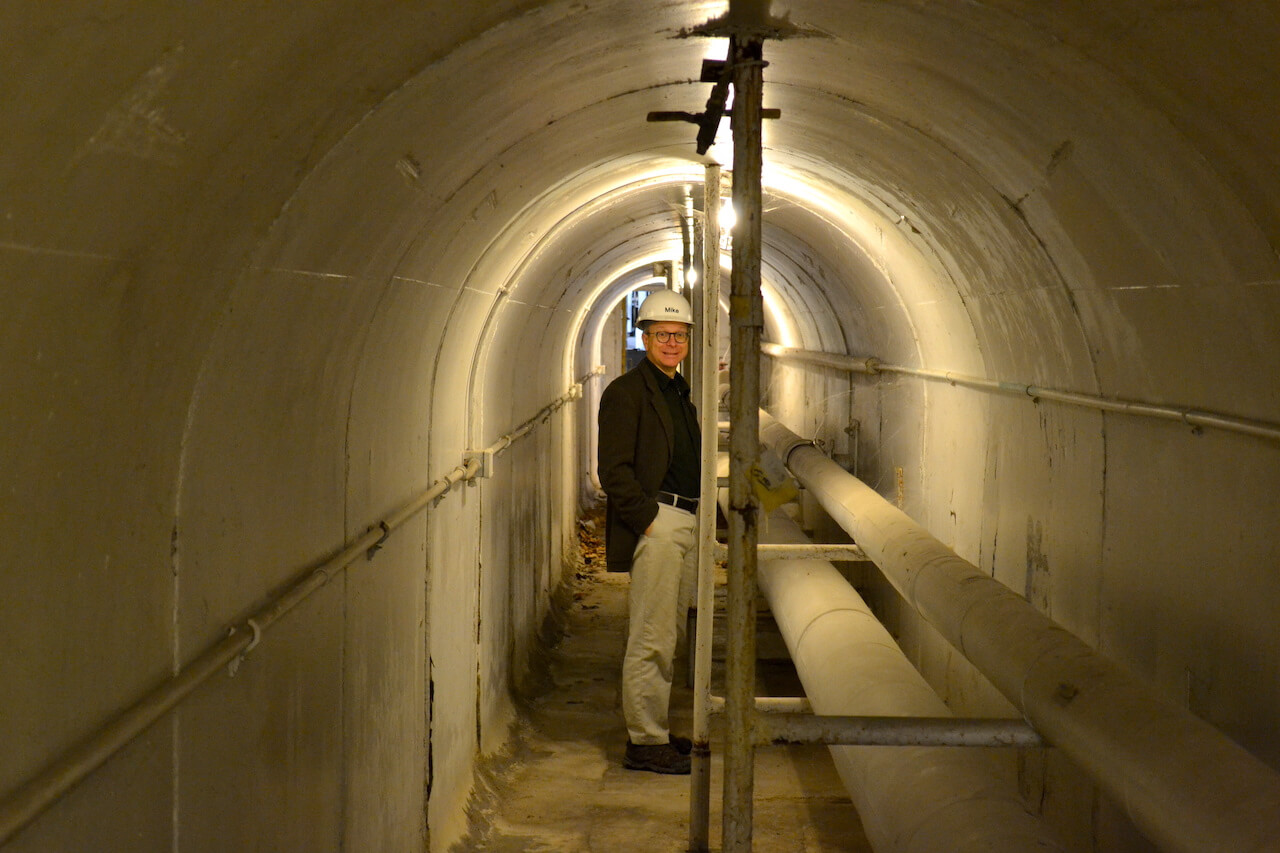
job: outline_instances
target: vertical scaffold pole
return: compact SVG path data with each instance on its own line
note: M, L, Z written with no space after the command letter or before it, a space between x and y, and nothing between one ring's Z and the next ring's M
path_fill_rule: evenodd
M762 144L761 116L763 79L762 38L737 36L730 39L734 100L731 123L734 148L733 202L738 218L733 232L730 307L731 339L730 372L730 442L727 617L726 730L723 818L723 850L727 853L751 851L752 837L754 750L755 643L759 506L751 489L751 471L759 464L760 347L763 331L763 305L761 292Z
M692 769L690 807L690 851L709 851L711 761L710 757L710 695L714 609L714 571L717 486L719 294L720 290L719 221L721 169L717 163L706 167L704 186L704 226L702 230L702 277L695 290L701 293L699 322L701 392L700 399L702 458L699 520L698 584L696 602L697 614L694 662L694 701Z

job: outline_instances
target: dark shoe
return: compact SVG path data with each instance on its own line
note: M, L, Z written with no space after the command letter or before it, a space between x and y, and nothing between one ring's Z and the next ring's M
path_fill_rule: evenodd
M692 741L688 738L672 734L669 734L669 743L681 756L686 756L691 754L692 746Z
M628 741L623 764L628 769L649 771L662 774L685 775L690 774L691 764L689 756L680 754L671 744L637 745Z

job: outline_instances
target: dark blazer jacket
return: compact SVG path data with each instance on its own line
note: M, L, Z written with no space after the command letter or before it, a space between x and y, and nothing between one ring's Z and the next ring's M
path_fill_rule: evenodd
M671 461L674 444L674 424L653 370L643 362L611 382L602 394L598 414L598 476L607 496L606 517L606 559L609 571L629 571L635 546L658 512L656 497ZM700 439L696 409L686 396L685 414L697 449Z

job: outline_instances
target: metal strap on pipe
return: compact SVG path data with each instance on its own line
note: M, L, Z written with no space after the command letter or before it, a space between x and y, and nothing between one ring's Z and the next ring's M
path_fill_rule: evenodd
M874 491L813 448L799 446L785 462L829 515L860 544L902 596L954 647L967 657L1044 737L1092 777L1129 815L1150 840L1171 851L1280 849L1280 775L1204 721L1170 701L1034 608L1029 602L960 557ZM761 438L767 444L790 442L795 434L763 412Z
M1034 401L1046 400L1105 411L1182 422L1194 428L1207 427L1240 433L1280 442L1280 425L1273 423L1210 412L1193 408L1167 406L1142 402L1110 399L1095 395L1066 391L1021 383L991 380L964 374L882 363L874 357L858 357L785 347L765 342L761 347L762 352L777 359L800 362L865 374L898 373L994 393L1028 398Z
M0 844L4 844L80 782L108 761L113 755L162 718L222 668L234 664L257 645L263 632L363 556L370 557L385 538L423 509L445 495L456 484L473 478L480 472L480 464L474 458L437 479L432 485L317 567L306 571L284 592L240 625L230 628L227 637L205 650L177 673L83 741L62 754L37 775L0 801ZM569 401L580 397L580 384L604 370L598 366L575 386L520 427L520 437L528 433L534 425ZM499 439L486 450L498 453L512 444L514 432Z

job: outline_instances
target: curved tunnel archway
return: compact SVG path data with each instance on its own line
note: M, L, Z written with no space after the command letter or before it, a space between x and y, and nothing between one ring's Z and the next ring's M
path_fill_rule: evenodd
M646 124L647 111L700 109L699 61L723 46L680 33L722 12L724 3L502 2L481 7L338 1L214 10L123 3L109 15L80 3L0 12L6 48L6 156L0 164L0 273L9 305L0 355L5 403L0 500L7 586L0 719L14 744L0 767L0 792L10 792L254 611L296 573L349 542L462 459L535 414L595 366L592 336L632 270L680 257L683 198L699 197L702 169L688 124ZM1185 4L797 2L779 11L818 36L768 43L765 102L783 115L766 126L765 272L773 329L787 345L1265 421L1280 422L1280 177L1273 44L1280 16L1267 2ZM458 490L289 617L236 678L201 691L34 823L11 849L78 845L87 826L99 837L255 839L293 849L357 848L370 839L443 844L460 834L476 756L497 748L514 711L508 698L558 581L588 460L592 413L585 404L512 448L491 476ZM768 407L792 426L845 451L850 419L859 420L858 473L958 552L1277 768L1280 764L1275 523L1280 451L1265 439L987 395L905 376L867 378L772 363ZM974 713L1005 713L1004 699L911 613L889 609L903 645L952 706ZM1088 823L1089 784L1056 764L1069 792L1045 807L1076 835L1123 831ZM292 803L294 821L278 821L255 807L266 791Z

